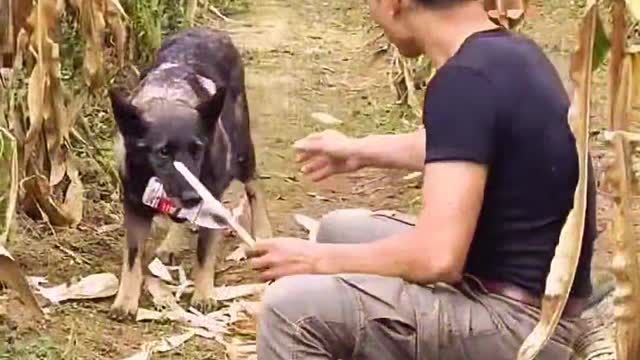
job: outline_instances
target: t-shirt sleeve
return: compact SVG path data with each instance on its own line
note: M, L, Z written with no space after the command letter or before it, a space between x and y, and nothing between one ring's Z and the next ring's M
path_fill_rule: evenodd
M490 81L482 74L470 68L459 66L444 67L432 79L426 91L423 119L426 132L426 152L425 163L440 161L467 161L490 165L493 158L495 149L495 137L497 118L495 91Z

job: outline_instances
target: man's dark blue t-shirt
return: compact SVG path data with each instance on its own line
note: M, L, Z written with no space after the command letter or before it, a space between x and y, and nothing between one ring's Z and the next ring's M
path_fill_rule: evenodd
M427 87L424 108L424 121L426 132L426 163L441 161L471 161L487 165L489 170L483 205L464 271L483 279L513 283L537 295L542 294L561 230L573 205L574 194L579 176L578 159L575 140L568 123L569 98L556 70L539 47L531 40L503 29L474 33L434 76ZM576 296L589 296L591 292L590 270L594 241L596 237L595 212L595 191L592 169L589 163L589 188L586 224L581 254L572 292Z

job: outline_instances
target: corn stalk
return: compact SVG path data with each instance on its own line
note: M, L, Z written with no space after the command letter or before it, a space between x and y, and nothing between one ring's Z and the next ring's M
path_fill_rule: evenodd
M563 228L547 280L540 321L522 345L517 359L533 359L547 342L558 323L571 289L581 247L585 212L587 147L589 123L589 106L591 95L591 73L609 53L609 130L619 131L608 136L608 146L616 152L616 159L606 176L604 185L612 188L616 210L613 228L613 234L616 244L612 268L617 280L615 295L616 345L616 360L638 359L640 335L638 324L640 317L640 286L636 247L629 222L632 180L629 133L624 131L629 126L632 106L634 101L633 90L637 86L632 79L639 74L633 74L637 59L625 49L626 21L626 8L624 0L615 0L612 8L613 26L610 43L604 32L598 12L598 1L589 1L579 34L579 50L572 56L571 78L576 86L569 116L572 130L576 136L578 151L580 155L580 179L575 194L574 207Z
M597 6L594 4L589 7L580 27L579 36L579 45L571 60L571 79L575 86L572 103L569 110L569 120L572 131L576 138L576 145L579 157L579 180L575 191L573 208L563 226L547 280L542 305L540 321L523 343L518 354L518 360L530 360L535 358L551 337L559 321L567 301L574 278L581 248L586 212L588 143L590 112L591 84L592 76L594 46L599 17Z
M640 95L636 83L640 70L637 51L625 49L624 35L628 31L625 17L627 6L623 0L614 2L613 15L613 26L611 62L609 76L610 99L609 104L609 132L605 133L606 145L615 155L615 159L606 170L605 185L613 195L614 205L614 216L611 232L615 244L612 263L612 270L616 278L617 286L614 296L614 312L616 340L616 358L621 360L640 359L640 267L638 263L638 245L633 232L631 201L633 192L638 193L638 177L634 177L632 166L632 150L640 145L640 135L628 132L631 124L632 108L634 102Z
M9 169L0 176L0 189L9 189L0 195L0 214L3 214L3 223L0 229L0 246L4 246L8 240L12 225L16 207L18 194L18 149L16 140L9 131L0 126L0 164L3 169Z

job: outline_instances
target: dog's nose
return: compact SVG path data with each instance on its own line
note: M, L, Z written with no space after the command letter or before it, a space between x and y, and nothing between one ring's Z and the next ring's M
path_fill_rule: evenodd
M181 202L185 208L190 208L196 206L201 201L201 197L198 194L198 193L193 190L188 190L183 192L180 198Z

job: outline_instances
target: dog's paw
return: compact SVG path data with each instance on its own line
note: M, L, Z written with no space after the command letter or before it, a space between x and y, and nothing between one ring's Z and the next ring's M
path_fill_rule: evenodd
M137 313L137 306L126 306L114 304L110 309L108 317L113 320L120 322L134 321Z
M116 298L109 311L109 315L108 316L110 319L122 322L126 321L135 320L138 308L138 303L136 298L129 296L123 296L119 293Z
M206 295L199 291L194 291L191 301L191 306L192 306L204 314L207 314L217 310L219 304L217 300L214 298L213 293Z

